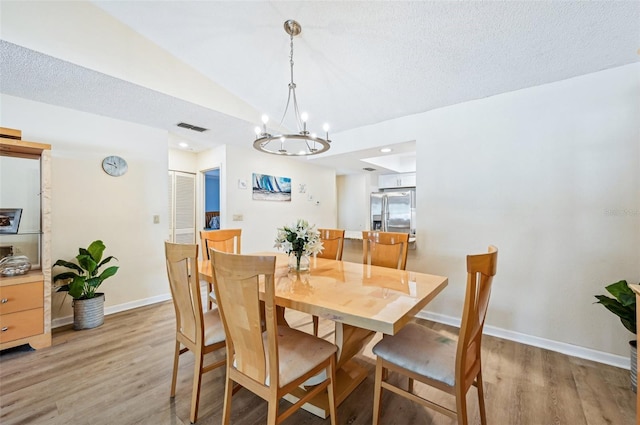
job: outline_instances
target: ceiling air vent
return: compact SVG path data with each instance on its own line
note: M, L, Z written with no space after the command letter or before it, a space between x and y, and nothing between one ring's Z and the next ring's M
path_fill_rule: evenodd
M182 122L178 124L177 125L177 126L198 132L203 132L208 130L208 129L201 127L193 125L186 123Z
M363 170L371 172L377 170L374 168L368 167L364 167Z

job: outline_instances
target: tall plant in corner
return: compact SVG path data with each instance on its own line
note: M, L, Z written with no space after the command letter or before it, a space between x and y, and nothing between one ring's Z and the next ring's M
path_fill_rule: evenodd
M608 297L604 295L594 295L598 299L597 303L601 304L610 311L618 316L625 328L635 335L637 334L636 298L635 294L629 287L626 280L622 280L604 287L614 298ZM637 340L629 341L631 348L631 364L630 373L633 392L637 392L637 367L636 360Z
M57 260L53 266L59 266L74 270L61 273L54 276L54 282L61 281L66 281L67 283L59 287L58 290L67 291L74 300L90 299L96 297L96 291L104 280L116 274L119 266L110 266L100 273L100 268L112 260L118 260L113 256L109 256L103 259L102 257L106 247L101 240L96 240L90 244L88 248L79 248L79 254L75 257L77 264L63 260Z
M637 334L636 311L636 300L635 293L629 287L626 280L623 280L609 285L604 288L615 298L611 298L604 295L596 295L597 303L601 304L610 311L619 317L625 328L634 334Z

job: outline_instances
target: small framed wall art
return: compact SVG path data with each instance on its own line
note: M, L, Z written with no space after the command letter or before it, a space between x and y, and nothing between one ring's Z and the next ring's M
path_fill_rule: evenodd
M0 208L0 234L17 234L19 226L22 210L21 208Z

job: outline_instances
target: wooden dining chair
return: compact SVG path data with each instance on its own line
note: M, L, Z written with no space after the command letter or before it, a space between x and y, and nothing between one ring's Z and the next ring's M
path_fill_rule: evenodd
M497 247L489 246L488 253L467 256L467 286L460 330L458 340L454 340L425 326L414 323L407 324L396 335L384 337L373 349L373 353L377 356L374 391L373 424L378 425L381 408L381 394L383 388L456 419L459 425L468 425L466 395L471 385L476 385L478 394L480 416L482 425L486 425L486 414L484 401L481 362L481 344L483 328L489 300L492 281L497 265ZM455 396L456 411L416 395L413 391L414 379ZM407 391L389 383L387 379L388 371L397 372L409 378Z
M323 250L319 253L315 257L341 261L343 252L345 229L318 229L323 246ZM319 320L318 316L312 315L313 325L313 334L317 336L319 327Z
M409 234L405 233L370 231L362 231L363 241L363 263L372 265L405 270L407 259Z
M310 399L326 389L328 393L331 424L336 425L336 416L334 391L336 355L337 347L325 340L283 325L278 326L276 315L274 274L276 261L274 256L253 256L235 255L211 250L211 262L217 301L227 337L227 358L225 396L221 423L228 425L230 420L233 383L237 383L268 402L267 424L274 425L283 421ZM326 378L305 396L282 413L278 411L279 399L321 372L326 372ZM267 328L264 332L261 321L260 280L264 281L264 319Z
M219 230L200 231L202 254L203 259L209 259L209 250L212 248L224 252L237 254L241 254L241 235L242 229L223 229ZM208 289L208 294L213 293L212 281L211 279L207 279ZM207 305L208 309L211 309L213 305L213 300L209 295Z
M315 256L321 258L332 259L342 261L342 256L344 244L344 239L345 229L318 229L323 246L323 250Z
M181 354L191 350L195 358L190 417L191 423L195 423L197 419L202 374L226 364L224 359L205 366L204 361L205 354L221 349L225 346L225 339L224 328L217 308L203 312L198 273L198 246L194 244L177 244L165 242L165 251L167 272L176 316L176 339L170 397L175 397L179 358Z

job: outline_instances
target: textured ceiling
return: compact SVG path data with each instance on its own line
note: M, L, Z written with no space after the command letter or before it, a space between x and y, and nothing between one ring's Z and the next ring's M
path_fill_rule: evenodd
M287 96L289 40L281 25L289 17L302 23L302 34L294 39L295 78L301 110L309 111L311 127L319 128L326 120L336 132L471 100L578 76L639 61L640 33L640 2L420 2L345 2L313 1L280 2L210 1L92 1L97 6L256 108L278 120L284 109ZM201 150L218 142L243 143L254 124L230 117L223 111L213 111L4 42L0 44L2 56L2 92L176 131L175 122L190 120L213 131L188 137L197 139L196 149Z

